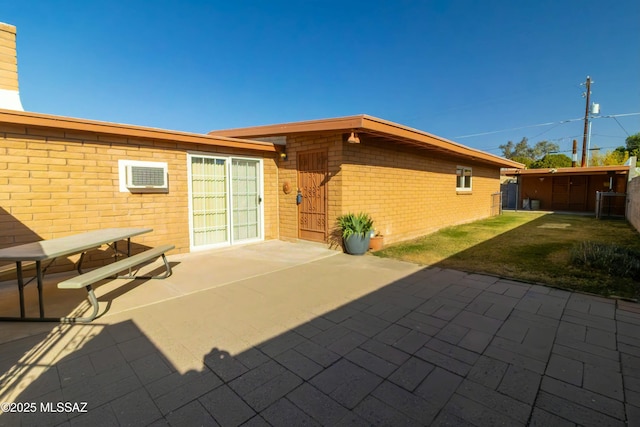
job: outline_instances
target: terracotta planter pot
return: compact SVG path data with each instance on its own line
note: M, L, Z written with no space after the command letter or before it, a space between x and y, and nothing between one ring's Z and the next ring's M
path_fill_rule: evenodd
M384 244L383 236L375 236L370 238L369 248L373 251L377 251L382 249Z

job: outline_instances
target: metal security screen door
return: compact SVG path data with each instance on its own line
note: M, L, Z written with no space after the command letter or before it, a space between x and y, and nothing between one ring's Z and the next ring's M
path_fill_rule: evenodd
M315 151L311 152L302 152L297 154L298 183L302 196L302 203L298 206L299 226L299 237L302 239L324 242L327 240L327 222L326 218L327 202L327 188L326 186L328 177L327 162L327 151Z
M189 155L190 224L192 248L197 249L227 245L250 240L256 240L262 238L261 181L261 161L256 159L226 158L195 155Z

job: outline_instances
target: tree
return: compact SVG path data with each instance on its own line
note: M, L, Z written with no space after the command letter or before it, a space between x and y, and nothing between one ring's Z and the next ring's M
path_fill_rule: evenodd
M563 154L547 154L541 159L534 162L530 165L530 168L552 168L567 167L571 167L573 161L569 157Z
M623 165L629 157L629 152L625 150L624 151L620 151L616 150L606 152L603 161L604 165Z
M524 164L526 168L530 168L532 163L534 162L532 158L523 156L515 156L510 159L523 164Z
M528 140L525 136L518 144L514 144L512 141L508 141L507 144L501 145L499 147L503 152L504 157L509 159L513 159L516 157L523 157L530 158L531 154L530 149L528 145Z
M532 149L533 158L538 159L543 158L553 152L559 151L559 145L548 141L539 141Z
M612 151L608 151L603 154L601 154L599 150L594 150L590 157L589 166L594 166L622 165L629 157L629 151L626 150L626 148L621 146Z
M626 138L625 143L626 141L626 148L629 152L630 157L631 156L640 156L640 133L636 133L636 134L630 136Z
M530 148L527 137L523 137L519 143L515 144L511 141L499 146L502 151L505 158L514 160L524 164L529 168L532 164L548 155L552 152L560 150L557 144L546 141L540 141Z

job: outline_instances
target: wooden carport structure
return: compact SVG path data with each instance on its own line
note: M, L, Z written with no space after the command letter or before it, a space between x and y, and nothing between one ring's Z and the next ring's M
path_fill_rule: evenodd
M529 208L533 207L540 210L582 212L595 212L597 192L626 194L629 166L624 165L605 166L578 168L510 169L504 175L517 177L518 187L517 207ZM611 213L617 215L624 215L625 211L624 197L611 198Z

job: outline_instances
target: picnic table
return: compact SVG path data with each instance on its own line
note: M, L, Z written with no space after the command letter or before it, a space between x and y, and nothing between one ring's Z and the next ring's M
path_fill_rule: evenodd
M98 248L105 244L110 246L116 254L125 254L129 257L131 253L131 238L152 231L152 228L108 228L52 239L46 240L0 249L0 261L12 261L16 264L20 309L20 317L0 317L0 321L73 321L73 318L46 318L44 313L43 286L44 275L48 267L58 258L82 253L77 265L78 272L82 275L82 262L87 251ZM29 318L25 316L24 288L33 278L26 283L24 282L23 267L24 262L35 262L35 278L37 283L39 310L39 318ZM118 250L117 242L127 240L126 252ZM48 261L47 266L42 264Z

